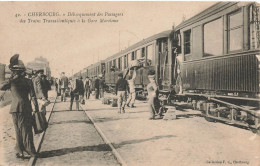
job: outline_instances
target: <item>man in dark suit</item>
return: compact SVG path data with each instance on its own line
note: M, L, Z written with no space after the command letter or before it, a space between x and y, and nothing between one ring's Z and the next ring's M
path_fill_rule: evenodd
M10 89L12 94L12 101L10 111L12 115L15 130L16 138L16 145L15 149L17 152L15 157L24 157L24 152L26 152L31 156L36 156L36 151L34 146L32 128L32 109L31 102L28 96L30 95L31 99L34 104L35 108L35 112L38 112L38 105L32 81L26 78L24 73L25 67L22 61L18 60L19 55L17 54L11 58L9 67L12 73L11 78L6 80L1 83L0 88L2 90L6 90Z
M94 83L95 95L95 99L99 99L99 91L100 89L99 90L100 86L99 88L100 82L99 77L98 79L96 75L94 78Z
M79 110L79 80L75 78L71 80L70 80L69 84L70 88L70 98L71 96L70 105L70 110L72 110L73 104L74 99L75 99L76 105L76 110Z

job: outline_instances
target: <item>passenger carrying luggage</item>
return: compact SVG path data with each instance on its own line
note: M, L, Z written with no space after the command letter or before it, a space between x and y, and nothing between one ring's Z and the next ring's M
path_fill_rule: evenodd
M32 124L34 129L34 133L37 134L41 133L47 129L48 125L48 123L45 116L43 112L37 112L33 114L33 124Z

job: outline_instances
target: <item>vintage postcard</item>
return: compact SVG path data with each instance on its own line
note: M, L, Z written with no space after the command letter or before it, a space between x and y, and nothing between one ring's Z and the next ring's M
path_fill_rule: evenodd
M190 1L81 1L77 2L65 1L13 2L0 2L0 137L0 165L56 165L80 165L177 166L213 166L217 165L260 166L260 20L260 6L258 2Z

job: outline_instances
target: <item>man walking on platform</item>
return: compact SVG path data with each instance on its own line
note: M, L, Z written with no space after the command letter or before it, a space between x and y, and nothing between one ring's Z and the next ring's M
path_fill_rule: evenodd
M60 79L61 87L60 85L61 91L61 101L64 101L65 103L66 99L66 91L68 88L68 79L65 75L65 71L64 73L63 71Z
M82 78L82 76L80 76L78 80L78 84L79 94L80 102L81 104L85 104L84 97L84 90L85 92L84 88L84 84Z
M129 89L128 82L123 78L123 74L121 73L119 73L118 76L118 80L116 84L116 94L118 98L118 109L119 107L118 113L121 113L122 110L122 113L125 113L125 107L127 95L126 96L127 90L129 93Z
M44 95L48 101L48 91L51 90L51 86L49 80L48 82L47 77L48 76L44 75L43 74L42 79L43 91Z
M135 87L136 70L136 69L135 67L134 69L133 76L130 75L129 78L128 82L130 91L128 98L127 105L129 108L131 105L131 108L135 107L134 104L136 96Z
M100 82L99 77L98 79L96 75L95 77L94 82L95 95L95 99L99 99L99 89L100 91L99 87L100 88L99 86Z
M87 75L85 82L84 80L84 84L85 92L86 99L89 99L91 91L91 81Z
M73 78L70 82L70 98L71 96L70 105L70 110L72 110L73 102L75 97L76 105L76 110L79 110L79 80L78 80L74 78L74 80Z

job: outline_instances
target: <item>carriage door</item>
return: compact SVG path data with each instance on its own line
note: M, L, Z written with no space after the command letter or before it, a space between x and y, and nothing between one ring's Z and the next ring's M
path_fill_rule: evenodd
M158 75L159 73L159 78L158 83L160 87L160 89L165 89L169 84L169 76L168 59L168 43L167 39L162 39L164 40L159 41L159 70Z

